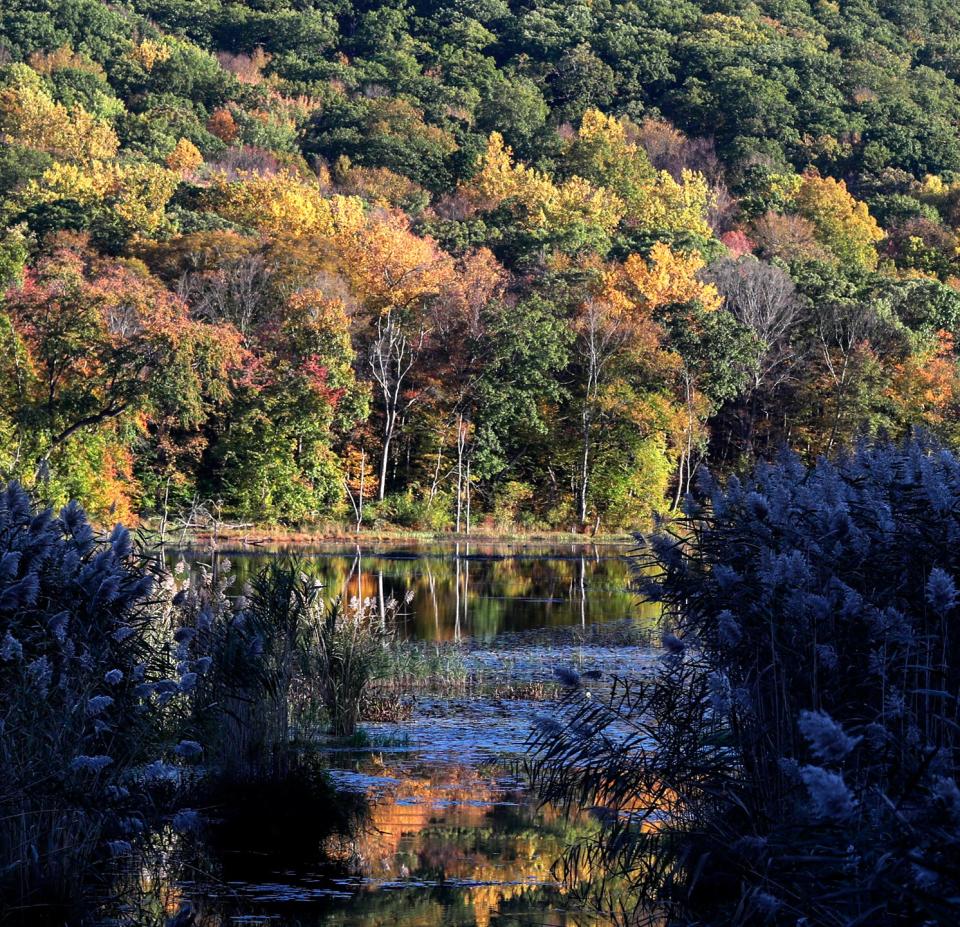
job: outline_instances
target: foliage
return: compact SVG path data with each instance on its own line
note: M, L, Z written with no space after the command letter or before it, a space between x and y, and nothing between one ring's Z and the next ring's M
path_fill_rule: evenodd
M65 503L65 481L82 451L82 437L99 429L109 431L119 454L132 436L124 437L123 428L144 428L151 419L169 417L185 426L202 423L211 405L228 396L228 372L239 360L240 346L230 327L217 329L190 319L183 304L134 262L104 261L84 249L82 241L66 242L30 271L20 287L8 291L6 305L9 326L4 333L11 362L4 367L3 394L16 398L14 418L23 477L49 483L47 493ZM118 487L120 497L134 495L135 487ZM105 466L100 479L109 475Z
M676 505L703 462L728 473L789 441L805 454L832 453L864 434L925 424L948 442L957 436L956 333L948 324L935 331L900 297L910 290L945 307L960 278L960 135L956 12L943 0L914 0L872 8L764 0L722 3L484 4L469 9L428 3L214 2L203 9L185 0L133 0L122 9L84 0L8 0L0 14L0 217L11 230L0 247L7 356L2 393L3 474L33 481L62 393L42 412L19 294L63 249L63 233L84 234L87 282L146 290L159 307L176 306L177 328L194 334L174 364L147 362L140 397L123 414L88 423L51 457L50 499L78 495L98 518L107 510L147 516L207 495L243 519L289 523L337 518L349 511L344 460L376 460L368 495L423 499L423 507L382 506L412 523L454 528L468 488L473 512L492 515L511 481L535 487L515 515L553 527L625 526ZM730 302L745 291L712 292L714 271L729 256L763 261L751 286L784 272L795 286L793 320L774 344ZM614 340L633 330L591 399L584 358L586 306ZM288 320L299 292L314 306L339 306L311 351ZM95 370L84 398L78 365L66 366L78 406L99 406L104 380ZM160 279L133 285L137 257ZM98 263L111 260L131 272L109 276ZM634 462L618 473L617 454Z
M155 786L179 777L177 769L161 761L177 759L170 716L186 698L196 674L188 664L178 673L166 657L165 647L175 646L167 616L157 596L155 568L135 547L129 533L119 525L107 536L97 537L79 506L72 502L58 514L33 508L23 488L11 483L0 497L0 686L0 763L3 784L0 788L0 876L5 901L17 906L76 904L84 881L111 855L127 855L153 806Z
M960 467L952 452L914 438L903 445L863 446L834 465L822 460L809 469L789 454L720 489L708 477L684 516L654 536L640 561L642 589L665 606L667 652L657 673L637 688L616 680L606 695L572 677L559 721L546 721L534 740L534 772L544 797L600 809L601 835L568 857L569 873L608 871L592 898L603 907L649 899L645 917L669 916L679 923L742 924L849 923L865 916L872 923L950 923L956 916L956 873L960 844L955 715L959 683L953 633L958 566L952 552Z

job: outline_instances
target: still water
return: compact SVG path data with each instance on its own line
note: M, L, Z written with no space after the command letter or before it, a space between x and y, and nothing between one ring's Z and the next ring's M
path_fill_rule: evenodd
M629 546L612 544L508 544L468 542L420 544L381 542L362 545L334 544L313 547L240 549L221 552L231 561L235 592L256 572L277 556L297 556L320 579L330 597L371 598L381 603L391 598L401 601L411 592L413 598L404 611L399 632L409 638L433 641L490 640L502 633L589 624L635 617L654 617L653 611L640 605L630 590ZM207 560L210 555L189 551L181 555L190 560Z
M567 845L588 835L596 825L585 812L571 821L551 807L538 807L522 776L525 742L536 719L551 708L549 701L485 694L419 695L406 720L365 724L363 747L327 743L322 759L337 789L362 798L366 811L362 825L348 836L316 835L313 849L282 859L220 850L219 859L205 850L174 867L179 837L163 851L159 873L144 873L140 886L148 890L155 919L143 918L144 905L136 905L138 921L121 916L111 923L162 923L189 908L191 924L206 927L257 925L280 927L492 927L563 927L592 922L556 881L553 866ZM358 548L341 545L296 550L333 595L402 600L412 591L401 631L410 639L459 643L469 673L529 685L550 680L557 665L602 672L601 687L610 675L635 676L648 672L658 654L632 637L603 631L656 617L631 591L628 547L461 544L416 546L383 543ZM237 593L253 572L288 550L229 551ZM188 559L202 562L207 555L189 552ZM301 824L309 838L311 823L307 814Z

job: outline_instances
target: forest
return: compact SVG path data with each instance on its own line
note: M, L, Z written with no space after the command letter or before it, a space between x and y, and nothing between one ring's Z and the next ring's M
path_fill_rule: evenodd
M960 142L960 4L942 0L0 0L0 924L93 927L377 927L543 927L953 927L960 922Z
M428 530L493 528L613 531L642 527L680 502L706 464L720 474L739 472L788 444L809 461L854 445L860 437L924 430L950 446L958 439L956 336L960 320L960 11L948 0L772 0L385 2L338 0L129 0L7 0L0 11L0 471L56 506L77 498L95 520L130 523L209 500L230 517L257 524L385 524Z

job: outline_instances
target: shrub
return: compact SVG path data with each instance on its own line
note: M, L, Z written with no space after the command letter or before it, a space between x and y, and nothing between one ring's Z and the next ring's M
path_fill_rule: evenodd
M597 907L634 906L637 919L667 915L680 924L954 924L960 914L960 726L960 645L956 633L960 563L960 461L950 452L914 439L904 446L865 446L836 465L822 460L808 470L790 454L721 489L704 480L702 498L688 503L686 516L652 538L642 565L650 570L641 588L663 604L674 629L664 639L667 652L657 673L637 687L618 680L604 697L588 691L580 679L571 679L559 720L546 721L534 738L533 773L544 797L599 807L603 826L597 838L570 851L567 874L603 868L608 876L591 887Z
M298 559L285 559L270 564L255 576L239 599L231 603L224 594L229 582L229 563L196 570L178 598L180 610L193 616L187 623L198 630L193 642L211 654L212 670L197 688L193 720L198 738L208 742L207 761L226 780L283 780L290 774L296 740L309 738L322 715L334 734L353 734L368 686L386 663L386 648L392 639L399 603L370 600L326 603L321 596L322 588Z
M360 718L364 697L370 683L387 665L389 644L392 639L399 603L392 599L384 603L382 612L373 598L363 601L355 599L346 604L338 599L327 609L322 621L317 624L308 653L310 676L318 685L320 698L326 710L332 734L348 737L355 732Z
M295 716L311 698L313 684L304 672L306 651L322 608L318 586L296 559L274 561L254 576L241 597L229 599L226 592L232 581L230 561L215 559L211 566L200 564L189 574L176 598L191 645L209 654L210 670L198 683L191 707L191 723L198 739L208 744L207 761L221 781L283 781L291 771L292 745L296 731Z
M0 896L20 905L73 903L92 868L106 856L127 853L151 806L152 784L176 776L176 769L161 762L164 752L178 741L169 720L178 703L186 699L188 664L178 674L165 655L174 649L157 592L155 566L138 551L127 531L118 525L108 537L98 539L79 506L72 502L56 516L49 510L35 511L26 493L14 483L0 493Z

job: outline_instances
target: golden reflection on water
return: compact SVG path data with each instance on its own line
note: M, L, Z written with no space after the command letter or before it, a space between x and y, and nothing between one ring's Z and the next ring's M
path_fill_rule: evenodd
M139 873L139 904L135 920L121 920L125 927L163 927L189 902L193 907L192 927L260 927L383 927L487 927L505 923L543 927L595 927L605 922L579 915L550 870L569 841L587 830L583 823L570 822L551 808L534 810L528 795L498 769L445 763L433 769L386 765L377 755L362 763L362 774L370 777L366 791L369 814L358 834L326 839L325 852L345 878L315 877L308 873L264 873L261 880L289 890L292 898L305 886L322 885L341 892L340 897L321 897L278 904L263 901L253 886L204 884L204 872L215 869L208 860L192 859L186 870L171 863L172 852L158 852L155 865ZM177 847L179 838L167 832L163 841L171 851Z
M372 784L366 792L370 803L368 824L355 840L327 847L331 853L354 865L367 880L366 891L381 890L382 884L399 882L441 884L457 888L474 915L469 922L484 927L525 896L542 895L545 889L563 896L550 870L562 851L569 834L563 818L549 807L535 813L526 802L529 797L469 766L448 765L414 774L375 762L375 771L379 777L398 780L388 785ZM413 927L432 927L445 922L446 907L438 901L429 914L421 909L413 920L402 917L396 922ZM559 926L584 922L561 910L545 910L541 923Z

